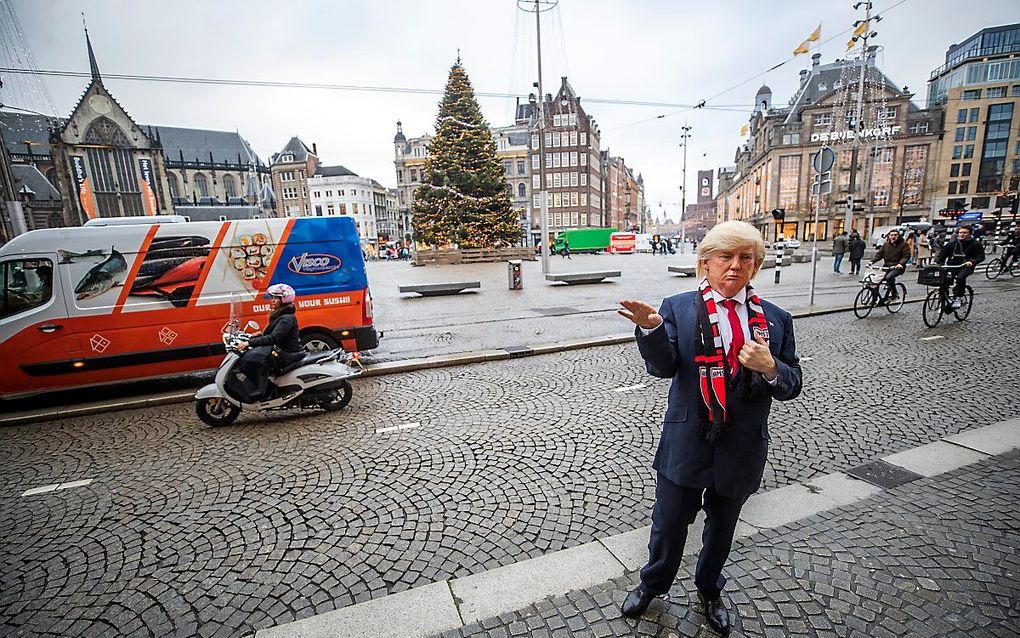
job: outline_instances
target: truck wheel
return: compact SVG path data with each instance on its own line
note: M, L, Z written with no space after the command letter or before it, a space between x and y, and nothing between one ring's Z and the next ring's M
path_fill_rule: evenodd
M327 398L322 401L320 405L325 411L337 411L348 405L353 395L353 388L349 381L344 380L339 388L330 392Z
M227 426L234 422L239 415L241 410L223 398L211 398L196 401L196 412L201 421L212 427L222 427Z
M309 332L301 336L301 344L308 353L325 352L339 348L339 344L334 337L324 332L314 331L316 332Z

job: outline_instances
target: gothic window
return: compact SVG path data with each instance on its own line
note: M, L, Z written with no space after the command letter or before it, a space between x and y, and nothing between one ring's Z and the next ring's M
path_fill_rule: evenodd
M178 181L176 175L167 171L167 180L170 193L173 198L179 197L179 190Z
M57 173L55 168L51 168L46 171L45 175L47 179L55 189L59 190L58 182Z
M202 173L197 173L193 178L196 196L201 199L209 197L208 185L206 177Z
M518 184L518 197L522 198L526 197L526 183L522 182Z
M92 122L86 131L83 139L83 143L88 144L96 144L110 146L115 146L128 147L133 146L123 131L118 125L108 118L101 117Z
M229 175L225 175L223 179L223 183L225 192L225 196L229 199L237 196L237 191L236 182L233 176Z

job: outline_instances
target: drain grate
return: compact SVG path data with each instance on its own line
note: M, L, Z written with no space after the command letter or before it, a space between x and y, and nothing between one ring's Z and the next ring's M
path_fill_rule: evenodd
M581 313L579 309L571 307L544 307L542 308L532 308L531 311L547 316L551 316Z
M900 486L918 479L923 478L921 475L882 460L877 460L862 465L847 471L848 475L886 489Z

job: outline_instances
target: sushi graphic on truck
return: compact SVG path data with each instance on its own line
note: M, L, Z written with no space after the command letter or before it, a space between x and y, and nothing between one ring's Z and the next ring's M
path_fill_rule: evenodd
M14 365L0 380L0 399L63 388L98 385L216 368L223 352L219 331L227 320L231 303L240 300L245 321L252 319L265 326L268 304L263 297L265 289L278 282L294 287L302 341L314 348L341 347L349 351L373 349L378 346L368 282L354 220L346 217L190 222L174 215L111 220L93 219L83 227L33 231L19 236L0 248L0 268L4 290L0 320L0 356Z

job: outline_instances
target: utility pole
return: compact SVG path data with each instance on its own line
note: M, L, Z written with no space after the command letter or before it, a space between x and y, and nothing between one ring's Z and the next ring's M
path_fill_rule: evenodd
M541 41L540 14L557 6L558 0L518 0L518 8L528 12L534 12L536 19L537 51L537 62L538 80L535 84L538 94L537 99L539 151L539 166L540 186L539 190L540 204L540 232L541 262L543 275L549 273L549 260L552 244L549 240L549 229L546 175L545 174L545 141L544 137L545 121L545 95L543 91Z
M860 71L857 92L857 98L853 129L855 134L851 154L851 162L849 184L849 191L851 195L855 195L857 191L857 170L862 149L861 133L864 129L863 125L864 113L864 93L868 55L868 40L878 34L871 31L871 17L872 2L868 0L863 0L854 4L855 11L864 5L865 11L865 21L855 21L854 26L858 27L863 23L865 31L859 36L854 36L853 41L861 40ZM844 230L848 231L852 228L853 206L849 206L845 215ZM880 21L881 17L876 15L875 20Z
M683 151L682 183L681 188L682 193L681 202L681 213L680 217L681 223L681 240L682 246L686 241L686 225L684 220L686 213L686 199L687 187L686 177L688 140L691 136L690 133L692 127L685 124L681 127L682 133L681 135Z

